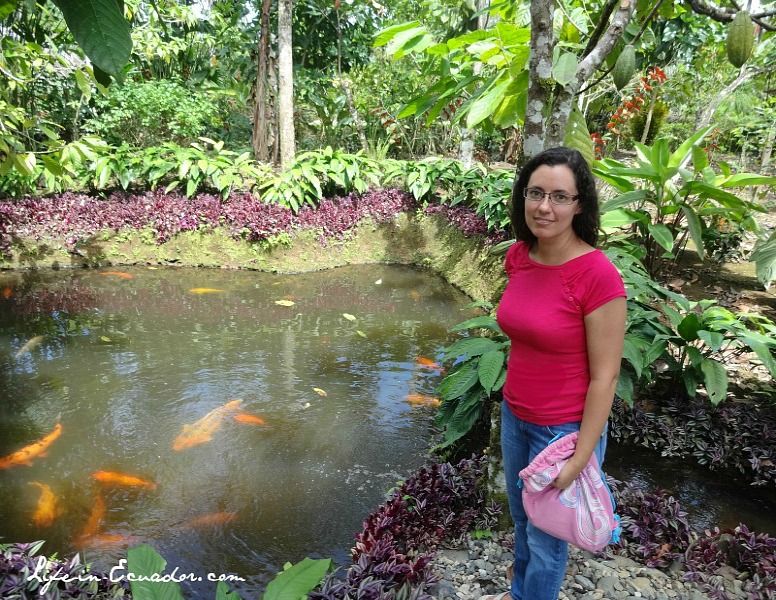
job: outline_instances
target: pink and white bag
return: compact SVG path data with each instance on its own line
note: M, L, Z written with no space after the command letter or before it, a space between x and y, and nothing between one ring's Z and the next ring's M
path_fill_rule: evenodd
M585 550L598 551L610 543L618 541L620 532L619 517L615 513L615 501L601 471L594 453L577 478L565 490L557 489L552 484L574 452L579 433L574 432L551 442L529 465L519 473L523 504L526 514L533 525L547 533Z

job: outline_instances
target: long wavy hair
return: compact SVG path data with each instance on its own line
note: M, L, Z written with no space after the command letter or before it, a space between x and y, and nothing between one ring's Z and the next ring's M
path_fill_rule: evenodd
M596 247L600 225L600 218L598 196L594 177L587 163L578 151L565 147L555 147L543 151L529 160L515 179L512 190L510 219L516 238L533 246L537 239L528 226L525 217L525 201L524 192L534 171L542 165L552 166L564 165L573 172L578 192L579 213L575 214L572 221L572 229L577 236L592 247Z

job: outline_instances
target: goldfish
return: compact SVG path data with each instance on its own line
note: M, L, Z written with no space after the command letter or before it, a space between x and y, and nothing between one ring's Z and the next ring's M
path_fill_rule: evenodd
M124 272L114 271L107 271L103 272L100 272L99 275L106 276L114 276L122 278L129 279L130 279L134 277L130 274Z
M31 351L40 344L43 340L45 336L39 335L35 336L29 340L19 349L15 355L15 358L19 358L24 354Z
M220 289L201 287L198 288L193 288L189 290L192 293L197 294L216 293L220 293L225 290Z
M173 446L173 450L178 451L212 440L212 434L220 428L223 419L230 413L237 413L242 410L241 406L242 400L233 400L224 405L213 410L193 424L183 426L183 430L174 441Z
M94 548L98 547L105 548L105 547L128 546L135 544L139 541L139 537L121 534L95 534L90 536L77 538L76 545L83 548L84 547Z
M433 361L427 358L423 357L416 357L416 362L421 365L428 368L436 370L443 373L444 369L440 365Z
M441 401L437 398L432 397L418 394L410 394L405 397L406 401L411 405L416 406L430 406L437 407L441 405Z
M208 514L192 518L184 522L180 527L187 528L213 527L234 521L237 517L237 512L218 512L216 513Z
M102 494L98 494L95 498L92 509L79 539L85 539L96 535L99 531L106 512L106 505Z
M32 520L35 525L39 527L47 527L53 524L55 518L61 514L61 510L57 504L57 499L49 486L33 480L29 485L34 485L40 488L41 492L36 508L32 516Z
M12 295L13 293L13 289L9 286L4 286L2 294L5 299L9 299Z
M157 486L156 482L145 480L134 476L108 471L96 471L90 476L97 481L106 485L125 487L143 487L152 490Z
M7 456L0 459L0 469L6 469L20 465L31 465L31 459L46 456L46 452L49 447L62 433L62 425L58 422L53 431L38 441L23 448Z
M238 413L233 417L234 421L242 423L254 424L263 425L267 423L261 418L251 414L242 413Z

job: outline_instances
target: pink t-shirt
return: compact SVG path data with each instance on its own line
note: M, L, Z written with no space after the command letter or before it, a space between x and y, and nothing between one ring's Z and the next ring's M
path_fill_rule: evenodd
M497 310L497 323L512 341L503 393L509 407L518 418L537 425L558 425L581 420L590 379L584 317L610 300L626 296L622 278L614 266L599 249L557 266L542 265L529 258L529 245L518 241L508 250L505 261L508 283Z

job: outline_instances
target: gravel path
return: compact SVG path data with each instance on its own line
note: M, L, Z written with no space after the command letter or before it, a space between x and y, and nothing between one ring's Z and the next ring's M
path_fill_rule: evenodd
M680 581L683 572L665 572L645 566L623 557L602 558L570 546L569 563L559 600L624 600L647 599L705 600L711 598L697 583ZM491 540L466 539L459 548L446 548L439 551L431 564L442 580L430 586L428 592L438 600L478 600L482 595L499 593L509 589L505 571L513 559L511 534L497 535ZM742 583L732 576L728 579L717 577L716 584L724 587L727 598L731 600L742 600L749 597L741 591Z

